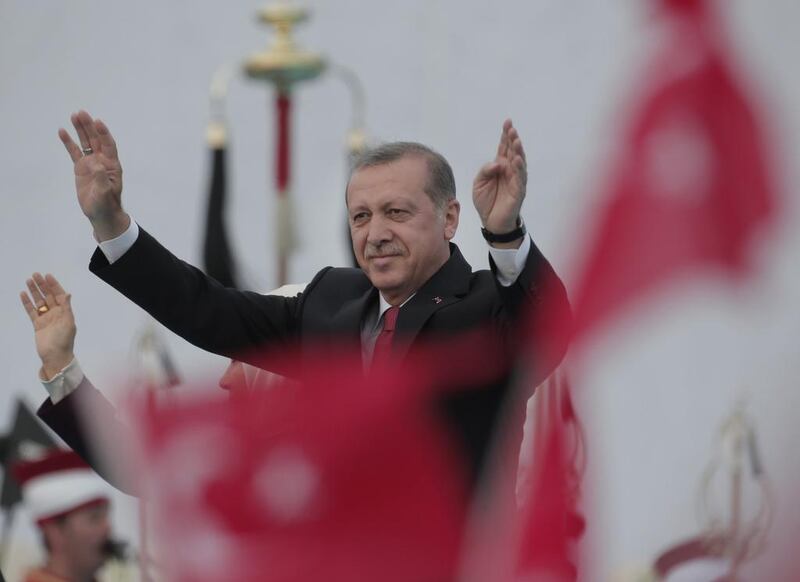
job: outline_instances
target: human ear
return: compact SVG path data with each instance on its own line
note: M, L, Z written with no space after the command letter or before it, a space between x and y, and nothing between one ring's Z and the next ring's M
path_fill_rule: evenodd
M444 212L444 231L445 239L449 241L455 236L459 221L460 209L460 203L454 199L448 200L448 202Z

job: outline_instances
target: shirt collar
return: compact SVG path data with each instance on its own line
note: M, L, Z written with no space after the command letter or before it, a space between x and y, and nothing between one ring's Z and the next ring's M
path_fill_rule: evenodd
M392 306L388 303L379 291L379 301L378 320L380 320L384 313ZM399 307L403 308L402 307L406 304L414 297L416 293L414 293L406 299Z
M392 306L388 303L380 292L378 293L379 299L378 309L377 316L371 325L365 329L372 329L373 331L377 330L381 322L381 319L384 313ZM416 294L415 292L398 307L402 307L408 303Z

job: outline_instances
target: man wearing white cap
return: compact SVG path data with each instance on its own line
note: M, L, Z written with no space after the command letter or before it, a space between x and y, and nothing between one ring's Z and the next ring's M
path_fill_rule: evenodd
M24 504L40 529L47 552L47 561L43 566L30 571L25 578L25 582L91 582L95 580L95 575L106 560L110 536L108 487L75 452L55 449L36 460L19 462L12 469L22 491Z

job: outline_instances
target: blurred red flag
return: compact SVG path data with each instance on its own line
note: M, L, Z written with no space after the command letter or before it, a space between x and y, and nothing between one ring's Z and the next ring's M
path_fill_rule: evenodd
M772 215L775 194L759 122L732 73L710 3L699 0L659 0L669 33L646 78L644 92L618 156L595 235L590 245L574 297L575 318L573 339L666 282L695 268L720 267L734 274L744 274L749 243L756 230Z
M583 434L572 405L569 385L563 372L558 372L538 388L528 413L532 418L529 447L523 450L523 455L532 459L528 470L516 471L517 464L508 462L518 451L518 443L507 434L496 452L495 467L488 486L483 492L485 499L477 504L469 526L468 545L463 557L462 569L464 582L519 582L526 581L575 582L579 557L579 542L584 530L584 521L578 510L579 492L583 470L584 452Z
M578 491L583 471L577 458L583 453L580 429L571 402L570 389L565 377L561 375L540 388L548 394L537 394L536 398L543 397L544 402L538 402L535 419L537 427L532 474L519 493L518 520L516 538L518 544L514 561L514 576L510 580L547 580L563 582L576 580L577 574L578 546L576 542L583 534L583 519L578 513Z
M152 410L143 418L148 499L157 518L155 547L163 547L170 580L193 582L229 581L292 582L372 580L391 581L440 581L453 579L467 499L464 469L452 443L417 390L429 375L419 369L362 375L360 359L321 357L316 365L303 367L303 386L288 385L222 402L207 400Z
M735 275L746 274L749 244L757 230L773 215L775 193L759 122L730 69L721 36L708 2L697 0L658 0L668 33L645 77L644 88L616 159L594 235L589 244L574 295L574 321L570 330L532 316L530 337L541 342L541 329L557 338L583 339L587 332L617 315L624 307L693 269L721 268ZM536 396L566 405L540 407L536 417L537 430L531 478L523 483L518 507L506 512L506 521L494 521L504 542L496 543L485 561L499 564L496 580L573 580L580 547L575 542L583 533L583 521L577 510L581 471L575 467L573 438L582 434L569 399L569 387L555 379L538 388ZM494 481L508 481L510 475L494 475ZM481 567L472 563L469 572Z

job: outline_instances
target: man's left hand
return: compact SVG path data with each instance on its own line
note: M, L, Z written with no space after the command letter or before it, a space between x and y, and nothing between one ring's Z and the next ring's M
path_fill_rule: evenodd
M500 141L495 159L481 168L473 183L473 201L484 228L495 234L502 234L510 232L517 228L517 219L520 215L520 209L526 194L527 170L525 154L520 137L511 120L507 119L504 123Z
M71 306L71 297L51 274L43 276L37 272L27 281L28 293L22 292L19 297L34 327L36 348L42 363L45 379L50 379L70 363L74 357L73 349L76 332L76 325Z

